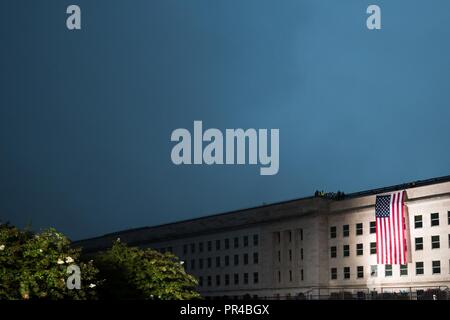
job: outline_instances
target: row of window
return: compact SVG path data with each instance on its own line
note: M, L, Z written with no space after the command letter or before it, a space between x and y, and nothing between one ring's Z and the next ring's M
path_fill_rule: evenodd
M432 274L437 275L441 273L441 261L437 260L432 262L431 266L432 268ZM416 275L423 275L425 270L424 269L424 262L415 262L415 271ZM347 280L351 278L351 267L343 267L343 279ZM385 277L389 277L393 276L393 272L392 265L385 265ZM364 266L357 266L357 271L356 275L358 279L364 278ZM372 277L378 277L378 265L371 265L370 276ZM400 265L400 276L408 276L408 265ZM338 280L338 272L337 268L331 268L330 273L332 280ZM449 263L450 266L450 260Z
M289 230L285 230L284 233L288 242L291 243L292 243L293 239L293 231ZM282 233L284 232L275 232L274 234L275 238L275 242L279 244L281 243ZM298 239L301 241L303 241L303 229L299 229L295 231L298 233Z
M233 276L233 284L236 285L242 284L246 285L249 284L249 273L244 273L242 279L240 278L240 274L236 273ZM221 286L222 284L222 278L223 278L223 285L228 286L231 284L230 280L230 274L225 274L223 277L221 275L216 275L215 278L215 286ZM204 282L204 279L201 275L199 278L199 286L201 287L205 286L205 285L209 287L212 286L213 277L209 276L205 277L206 281L206 285ZM252 283L254 284L258 284L259 282L259 273L254 271L253 276Z
M204 243L199 241L198 245L192 242L190 245L186 244L183 247L183 253L187 255L190 247L190 253L195 253L197 249L200 253L204 251ZM223 248L226 250L230 249L231 242L229 238L222 240L215 240L215 250L217 251L221 250L223 242ZM242 243L243 247L249 247L249 236L242 236ZM234 237L233 242L233 248L240 248L240 237ZM255 234L252 238L253 242L253 246L259 246L259 235ZM213 241L206 241L206 250L211 253L213 246Z
M440 235L436 235L431 237L431 249L440 249ZM419 251L424 249L423 237L416 237L415 240L415 251ZM363 243L357 243L356 246L356 256L360 256L364 255L364 247ZM350 245L343 245L343 257L350 257ZM337 246L330 246L330 258L337 258ZM372 255L377 253L377 249L376 242L370 242L370 254ZM448 246L450 249L450 233L448 236Z
M440 222L439 213L430 213L430 224L433 228L433 226L439 226ZM414 224L416 229L423 227L423 215L414 215ZM363 223L356 223L355 234L358 236L363 235L364 231ZM350 237L350 225L342 225L342 233L343 237ZM337 226L330 226L330 238L337 238ZM370 234L376 233L376 222L371 220L369 230ZM450 226L450 211L447 212L448 223Z
M288 258L291 263L293 259L293 253L292 249L289 249L288 252ZM302 248L300 248L300 260L304 260L304 249ZM281 262L281 252L279 249L277 252L277 258L278 262Z
M293 282L293 274L292 270L289 270L288 273L288 278L289 282ZM282 276L281 271L278 271L277 273L278 279L278 283L281 283L282 279ZM304 281L304 270L302 269L300 269L300 280L303 281Z
M208 268L212 268L213 264L213 258L209 257L205 259L201 258L197 259L192 259L187 267L191 270L199 269L203 269L204 267ZM223 257L217 256L215 259L215 267L220 268L218 267L226 266L224 267L230 266L230 256L227 255ZM243 265L249 265L249 254L245 252L242 256L242 261ZM254 252L252 256L252 264L259 264L259 256L258 252ZM233 265L237 267L240 263L240 255L236 254L233 256Z

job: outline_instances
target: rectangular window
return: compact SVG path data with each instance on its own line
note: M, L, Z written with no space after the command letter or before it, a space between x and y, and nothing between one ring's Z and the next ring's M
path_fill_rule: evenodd
M230 278L229 274L226 274L225 277L225 284L227 287L230 283Z
M234 239L234 248L238 248L239 246L239 239L240 238L236 237Z
M237 255L234 255L234 264L236 267L239 263L239 255L235 254Z
M289 261L292 261L292 251L290 248L289 253Z
M303 241L303 229L300 229L299 233L300 235L300 241Z
M450 234L448 234L448 246L450 249Z
M248 255L246 252L244 255L244 265L248 265L249 259L248 260Z
M356 235L363 235L363 223L357 223L356 226Z
M221 259L219 255L217 258L216 256L216 267L220 267L221 265Z
M418 229L423 227L423 224L422 215L418 215L414 216L414 219L415 229Z
M230 247L230 243L229 239L225 239L224 244L226 250L228 250Z
M336 246L332 246L330 249L330 252L331 258L336 258L337 256L337 248Z
M432 245L432 249L439 249L440 247L440 236L438 235L436 236L432 236L431 239Z
M253 262L254 264L258 264L259 262L259 257L258 252L254 252L253 255Z
M302 268L300 271L301 279L301 281L304 281L304 271Z
M391 277L393 273L392 272L392 265L385 265L385 277Z
M253 244L254 246L258 246L259 244L259 238L258 234L254 234L256 235L253 235Z
M357 277L360 278L364 278L364 267L362 266L358 266L357 269Z
M220 250L221 248L221 241L220 240L216 240L216 250Z
M423 250L423 238L421 237L417 237L419 238L415 238L415 249L416 251Z
M187 254L188 250L188 245L185 244L183 247L183 253L186 254Z
M376 265L371 265L371 277L377 277L378 275L378 266Z
M344 245L343 248L343 256L345 257L349 257L350 255L350 246L348 245Z
M281 251L278 251L278 262L281 262Z
M376 233L376 223L375 221L371 221L370 224L370 233L372 234Z
M212 260L209 256L209 258L207 258L207 267L210 268L212 267Z
M203 252L203 242L200 242L199 245L199 252Z
M216 275L216 286L220 286L221 284L221 279L220 275Z
M208 241L207 244L207 248L208 252L212 251L212 241Z
M244 236L243 239L244 245L243 243L244 247L248 247L249 243L249 241L248 236Z
M248 273L244 273L244 284L248 284L249 280L249 278Z
M211 286L212 284L212 280L211 276L208 276L207 278L207 282L208 286Z
M234 284L237 285L239 284L239 274L235 273L234 276Z
M440 261L432 261L432 270L433 274L440 274L441 272L441 265Z
M423 262L416 262L416 275L423 275L424 273L424 266Z
M343 237L349 237L350 232L349 229L349 225L343 225Z
M439 213L432 213L431 216L431 226L439 226Z
M293 279L292 274L292 270L289 270L289 281L292 282L292 277Z
M290 231L288 231L288 240L290 244L292 241L292 232Z
M337 268L331 268L331 278L332 280L336 280L337 278Z
M363 255L363 245L364 244L360 243L356 245L357 249L357 255L359 256Z
M201 257L199 260L199 269L203 269L203 260Z
M408 265L406 264L404 265L400 265L400 275L403 276L407 276L408 274Z
M259 282L259 276L258 272L254 272L253 275L253 283L256 284Z
M336 238L337 234L337 228L335 226L331 226L333 227L330 227L330 238Z
M195 260L191 260L191 270L195 270Z
M200 276L199 279L199 286L202 287L203 285L203 277Z
M302 247L300 250L300 257L302 261L304 258L304 250ZM449 238L450 240L450 235Z
M195 253L195 247L196 249L195 243L192 243L191 246L191 253Z
M344 267L344 279L350 279L350 267Z
M376 242L371 242L370 245L370 254L372 255L377 253L377 247Z
M450 225L450 211L447 212L448 218L448 225Z
M225 256L225 266L229 266L229 256L227 256L229 255Z

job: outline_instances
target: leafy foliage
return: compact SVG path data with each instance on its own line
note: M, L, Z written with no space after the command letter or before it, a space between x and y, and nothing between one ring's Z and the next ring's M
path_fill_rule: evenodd
M105 279L103 286L99 292L101 297L113 299L162 299L166 300L179 299L195 299L201 296L193 289L197 284L197 280L192 276L186 273L181 263L179 262L177 257L170 253L163 254L151 249L143 249L132 247L128 247L118 241L113 244L111 249L101 254L95 258L96 264L99 268L101 277Z
M38 234L20 230L7 224L1 224L0 229L0 299L93 299L97 297L96 288L96 275L98 271L94 266L92 261L85 263L80 261L80 250L72 249L69 241L65 236L53 229L46 230ZM76 264L80 267L82 285L80 290L69 290L66 285L67 273L67 267L72 264Z

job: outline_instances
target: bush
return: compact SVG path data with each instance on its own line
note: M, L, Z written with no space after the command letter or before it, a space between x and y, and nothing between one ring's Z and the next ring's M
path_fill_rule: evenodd
M38 234L20 230L7 224L0 224L0 299L95 299L97 282L96 275L98 271L94 266L92 262L84 263L80 261L80 251L70 248L70 242L65 236L53 229L46 230ZM80 290L69 290L66 285L67 273L67 267L74 263L80 268L82 285Z
M168 252L163 254L151 249L143 249L128 247L118 241L113 244L112 248L98 255L94 258L97 266L100 271L99 276L105 280L102 287L99 291L101 298L116 299L162 299L166 300L179 299L193 299L201 297L194 289L197 284L197 280L192 276L187 274L176 256Z

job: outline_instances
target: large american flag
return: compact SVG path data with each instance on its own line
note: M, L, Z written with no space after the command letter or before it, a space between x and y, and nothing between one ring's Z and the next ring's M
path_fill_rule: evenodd
M405 192L401 191L387 195L377 196L375 209L376 221L377 264L407 264L406 230L405 221L405 213L404 202Z

